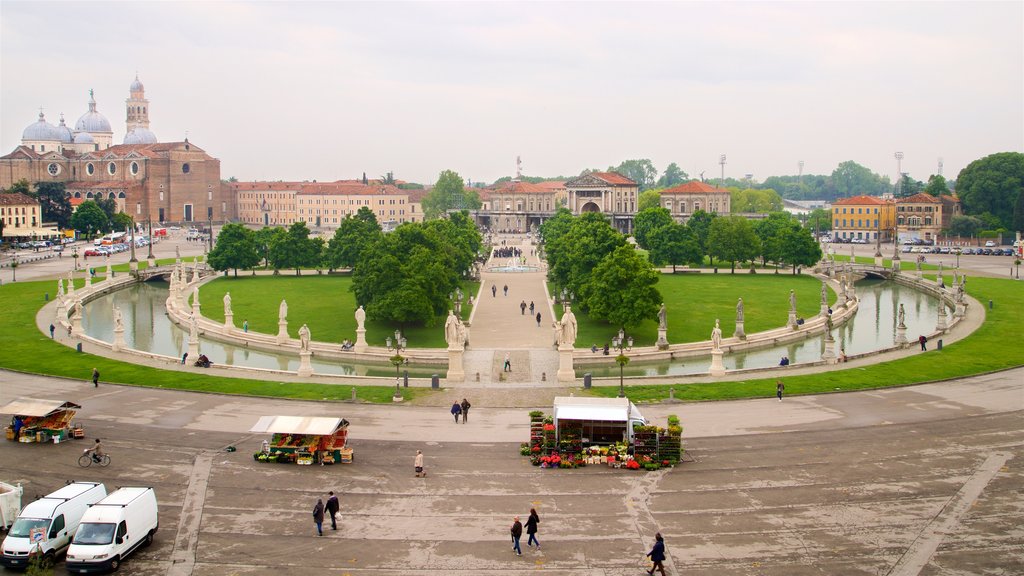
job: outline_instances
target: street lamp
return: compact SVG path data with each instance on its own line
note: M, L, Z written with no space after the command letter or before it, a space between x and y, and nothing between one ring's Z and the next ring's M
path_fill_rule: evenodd
M961 247L960 249L959 247L954 249L954 253L956 257L956 268L959 269L959 257L961 253Z
M148 254L147 259L150 264L152 264L154 258L152 248L153 241L152 224L151 217L148 220Z
M625 397L623 375L624 366L629 363L630 359L624 353L630 351L633 345L633 339L631 336L627 338L623 329L620 329L617 335L612 338L612 347L619 352L615 359L620 368L620 388L618 397L622 398Z
M77 271L78 269L78 263L79 253L78 248L79 247L75 246L72 251L72 255L74 260L74 270Z
M12 272L12 282L16 282L16 270L18 266L18 255L14 254L11 266Z
M396 330L393 339L390 335L386 340L386 345L389 352L396 352L389 360L396 368L396 389L394 395L393 400L398 401L402 400L402 396L400 390L400 385L399 368L402 364L407 363L407 359L402 356L401 352L407 349L407 339L402 335L400 330Z
M455 315L461 319L461 308L462 300L464 295L460 288L457 287L454 292L449 294L449 299L453 301L454 305Z

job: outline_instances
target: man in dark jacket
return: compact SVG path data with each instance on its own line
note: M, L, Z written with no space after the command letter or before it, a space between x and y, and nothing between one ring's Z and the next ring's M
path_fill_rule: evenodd
M461 410L462 419L462 423L467 423L468 417L468 412L471 406L471 405L465 397L460 404Z
M647 554L653 563L652 569L646 572L653 576L655 570L658 570L662 576L665 576L665 570L662 562L665 560L665 547L663 538L660 532L655 535L656 541L651 551Z
M511 535L513 543L513 551L521 556L520 540L523 532L523 527L519 516L515 516L513 525L511 527Z
M330 516L331 522L332 530L337 530L336 516L340 509L340 505L338 497L334 494L333 490L329 492L329 497L326 504L326 509Z

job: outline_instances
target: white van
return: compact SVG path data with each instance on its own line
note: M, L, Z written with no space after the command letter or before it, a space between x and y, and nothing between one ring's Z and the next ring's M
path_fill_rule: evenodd
M67 548L79 527L81 521L89 506L102 500L107 494L104 484L89 482L74 482L25 506L3 542L0 564L8 568L26 568L32 555L42 552L45 563L52 564L58 555Z
M67 552L66 565L68 572L77 573L117 570L124 558L141 546L151 544L158 527L158 513L155 492L151 487L122 487L90 507L83 517L78 531Z

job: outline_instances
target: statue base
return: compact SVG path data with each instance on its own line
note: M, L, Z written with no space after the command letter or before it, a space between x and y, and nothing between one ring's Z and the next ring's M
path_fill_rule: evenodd
M195 296L191 305L191 313L198 319L201 315L201 309L198 300Z
M821 359L830 365L838 363L835 351L835 340L828 334L825 340L825 347Z
M449 363L446 380L450 382L465 382L465 377L464 364L463 360L464 350L457 348L448 348Z
M876 255L874 258L874 265L879 268L883 267L883 263L884 259L882 255Z
M63 299L58 300L58 304L55 315L57 321L65 320L67 317L67 310L66 305Z
M726 371L723 362L723 353L721 349L713 349L711 353L712 361L709 370L709 375L714 377L723 376Z
M147 265L150 269L156 266L156 258L151 256L147 258Z
M736 327L734 332L733 337L737 338L741 340L746 340L746 335L744 329L744 321L736 321Z
M365 328L357 328L356 333L356 340L354 344L353 350L357 353L361 353L366 351L368 347L365 336L366 330Z
M938 313L938 317L936 327L936 331L940 332L944 332L948 329L947 320L947 315L946 310L944 304L940 304L940 309Z
M563 344L558 346L559 360L559 368L557 374L557 380L560 382L575 382L575 374L573 368L573 360L572 356L574 348L571 344Z
M121 349L126 347L124 336L124 328L114 329L114 339L112 345L112 350L115 352L119 352Z
M787 325L793 330L797 330L799 326L798 327L796 312L794 311L790 311L788 320Z
M188 354L193 360L193 362L198 359L200 354L199 343L198 339L192 340L191 338L188 343Z
M92 274L87 270L85 277L85 282L84 286L86 287L90 287L91 285L91 280Z
M907 329L906 326L901 324L897 326L895 344L901 347L905 347L909 344L906 334Z
M114 274L111 266L108 262L106 269L105 278L105 280L109 280L113 278Z
M137 272L139 268L139 264L137 260L130 260L129 265L130 271L135 272Z
M300 351L300 363L297 372L297 376L305 378L311 376L313 373L313 369L311 363L312 352L308 351Z
M658 338L656 342L656 345L659 350L664 350L668 349L670 345L667 339L667 328L664 329L660 328L658 330Z
M279 321L279 331L276 336L276 340L277 344L284 344L289 340L289 336L287 330L287 321Z
M959 318L965 317L966 313L966 304L962 302L958 302L955 307L955 311L954 315Z
M233 313L225 313L225 319L224 326L227 332L235 332L236 328L233 321Z

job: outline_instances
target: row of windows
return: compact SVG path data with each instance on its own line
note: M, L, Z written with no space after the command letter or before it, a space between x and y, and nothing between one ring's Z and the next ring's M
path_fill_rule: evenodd
M878 214L880 210L876 207L872 209L870 208L866 209L862 208L850 208L849 211L850 214ZM837 208L833 208L835 214L847 214L847 208L843 207L844 208L835 207Z
M307 209L300 208L297 212L301 215L321 215L321 209L312 210L314 209ZM339 210L332 210L330 211L324 210L322 215L339 215ZM340 215L354 214L358 211L352 210L341 210ZM406 211L403 209L399 209L398 213L404 215ZM391 215L396 215L396 211L392 209L389 211ZM383 215L384 210L378 210L378 215Z
M291 220L272 218L268 218L266 223L270 225L289 225L298 220ZM261 218L253 217L246 218L244 217L239 219L247 223L262 225L265 221ZM319 221L321 225L328 224L339 224L343 218L323 218ZM411 222L417 222L415 218L406 219L403 217L396 220L400 223Z
M849 227L847 224L848 220L844 219L841 220L842 223L840 227L840 219L835 219L833 226L835 228L843 228L852 227L863 228L868 227L875 228L879 227L879 219L871 220L865 220L861 219L853 220L854 219L849 220Z
M879 235L877 231L875 232L839 232L838 235L839 238L852 239L856 238L859 239L877 239Z
M708 205L709 211L715 213L724 212L726 208L725 202L709 202ZM678 201L678 213L689 213L686 208L686 201ZM692 205L692 213L702 209L702 203L699 201L694 201ZM670 200L665 202L665 208L672 212L673 212L673 202Z
M30 213L34 215L36 212L36 207L32 206L15 206L11 207L0 207L0 216L21 214L22 215ZM25 211L28 207L31 211Z
M921 217L913 216L906 218L906 221L902 216L898 218L898 225L902 226L904 225L913 227L914 226L929 226L933 225L933 218L930 216Z
M938 211L938 207L928 206L909 206L901 205L897 207L897 211L904 212L934 212Z
M8 216L5 220L5 224L11 226L19 227L20 226L27 226L27 217L24 216L20 217L20 223L19 221L19 217L15 216ZM32 222L33 228L36 224L35 216L33 217Z

